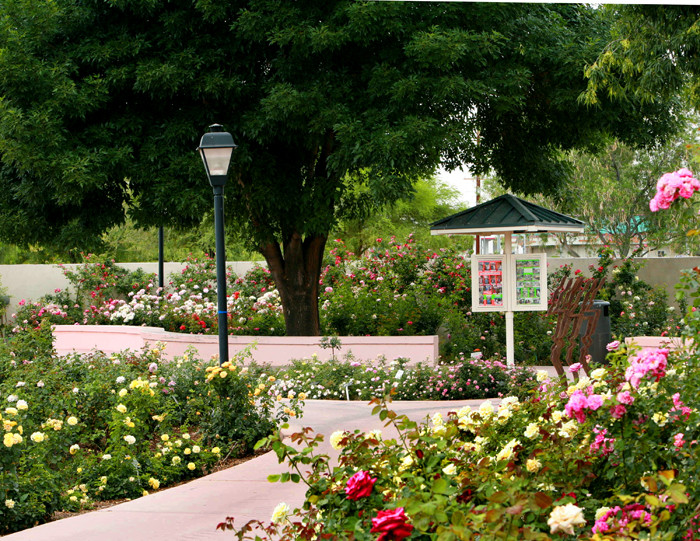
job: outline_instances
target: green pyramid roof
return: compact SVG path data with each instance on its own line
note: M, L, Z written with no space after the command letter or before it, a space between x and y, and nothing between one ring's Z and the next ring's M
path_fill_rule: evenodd
M431 235L454 234L494 234L510 232L515 233L550 232L581 232L585 225L582 221L553 211L516 197L510 194L505 194L489 201L439 220L431 224Z

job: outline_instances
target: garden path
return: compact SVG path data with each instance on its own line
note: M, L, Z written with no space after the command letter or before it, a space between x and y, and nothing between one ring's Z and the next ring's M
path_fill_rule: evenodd
M268 475L285 471L272 451L239 465L175 487L105 509L52 522L3 537L8 541L192 541L211 539L225 540L234 536L214 528L228 516L234 516L239 526L251 519L268 520L277 504L284 501L294 508L303 502L305 488L304 484L280 483L271 484L267 480ZM303 419L296 421L287 432L291 433L306 425L325 436L322 452L333 452L328 442L330 434L337 430L362 430L385 429L378 417L371 415L371 409L366 402L348 401L307 400ZM483 400L466 400L451 402L407 401L393 403L391 409L416 421L422 420L428 415L439 412L444 415L465 405L478 406Z

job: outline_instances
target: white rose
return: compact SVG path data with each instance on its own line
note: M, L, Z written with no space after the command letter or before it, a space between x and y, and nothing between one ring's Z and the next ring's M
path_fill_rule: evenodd
M291 510L286 503L282 502L276 506L272 514L271 522L275 523L280 522L285 519L291 514Z
M343 446L339 443L343 438L345 435L345 431L336 431L331 434L330 439L331 446L336 450L340 450Z
M570 503L565 505L555 507L551 513L547 523L550 527L550 533L563 532L573 536L575 527L585 525L586 522L583 516L582 509Z

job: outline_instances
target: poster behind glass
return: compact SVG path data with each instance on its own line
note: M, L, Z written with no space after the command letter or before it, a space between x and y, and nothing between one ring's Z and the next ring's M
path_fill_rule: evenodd
M504 305L503 287L504 283L504 260L493 258L491 259L479 259L477 263L478 287L478 306L484 308L502 308Z
M514 269L515 273L514 296L514 310L539 310L546 309L547 303L546 270L546 256L543 254L526 255L514 256Z

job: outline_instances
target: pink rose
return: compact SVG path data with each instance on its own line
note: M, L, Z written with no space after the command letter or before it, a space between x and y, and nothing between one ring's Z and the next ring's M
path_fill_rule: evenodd
M686 443L683 439L684 435L683 433L679 433L674 436L674 445L675 447L680 449Z
M570 370L572 373L576 373L581 370L582 366L580 362L579 364L578 362L570 365Z
M369 473L365 471L359 471L349 478L345 490L348 499L353 500L357 500L369 496L377 479L371 477Z
M593 394L588 397L588 408L594 411L601 407L603 403L604 399L601 395Z
M371 533L382 533L376 541L387 541L391 540L400 541L405 538L410 536L414 526L407 523L407 518L403 507L390 510L380 510L375 518L372 518L372 526Z
M620 342L616 340L607 344L606 347L607 351L613 351L617 350L620 346Z
M611 416L616 419L619 419L623 417L627 411L625 406L621 404L617 404L617 405L612 406L610 410Z
M588 400L581 390L576 390L569 399L568 403L565 406L565 413L571 418L576 418L579 423L583 423L586 418L584 411L582 411L588 407Z
M616 397L618 402L621 404L631 405L634 401L635 400L633 396L628 392L630 391L622 391L624 392L619 392Z

